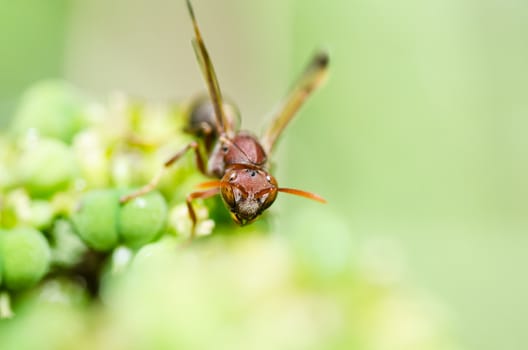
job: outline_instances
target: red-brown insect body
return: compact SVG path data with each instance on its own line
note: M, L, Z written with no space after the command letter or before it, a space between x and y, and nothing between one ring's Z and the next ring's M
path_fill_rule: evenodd
M255 136L246 131L240 131L232 139L225 136L220 137L217 141L215 146L209 157L208 168L210 175L221 179L227 168L236 164L245 164L260 167L264 167L267 161L267 156L263 148Z
M207 170L210 176L220 179L220 194L234 221L240 225L244 225L252 222L266 209L272 204L276 197L278 188L276 179L269 174L266 168L267 156L258 139L250 133L245 131L239 131L232 139L225 136L220 137L210 155Z
M221 182L221 197L228 208L234 221L240 225L244 225L253 222L266 209L275 201L277 194L278 188L276 180L264 168L238 164L228 167Z
M278 192L295 195L324 203L324 199L316 194L297 189L278 187L276 179L268 173L268 155L272 153L277 140L309 95L323 82L327 72L328 56L324 51L315 55L276 112L269 127L260 139L245 131L238 131L239 113L231 104L224 102L213 65L199 29L190 0L186 1L196 37L192 41L193 48L208 89L209 96L196 101L190 109L188 125L185 130L204 142L202 148L197 141L191 142L165 162L159 173L147 184L138 190L120 198L122 203L147 193L156 188L164 171L189 151L194 151L199 171L218 180L204 182L198 186L202 189L191 193L185 198L192 224L191 237L194 237L198 218L192 204L193 200L207 198L220 194L234 221L241 225L251 223L275 201ZM203 149L206 153L207 165L202 154Z

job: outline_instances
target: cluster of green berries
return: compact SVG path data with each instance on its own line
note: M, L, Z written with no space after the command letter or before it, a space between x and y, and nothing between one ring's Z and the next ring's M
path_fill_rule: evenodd
M134 251L166 234L183 237L189 234L191 224L184 203L185 196L200 179L191 157L185 158L165 175L157 190L122 204L120 197L147 183L160 168L163 162L190 140L190 136L183 133L185 122L185 110L180 106L154 105L131 101L118 93L105 104L99 104L88 100L74 88L61 81L47 81L36 85L23 96L6 132L0 136L0 289L15 291L26 289L58 271L73 269L91 252L111 254L117 247L124 246ZM205 205L197 203L198 234L210 234L214 224Z
M215 236L192 245L185 244L191 225L184 199L203 178L196 168L192 155L183 158L164 175L156 190L122 204L120 198L151 180L166 160L190 141L191 137L182 132L186 121L185 108L132 102L120 94L104 104L92 103L65 82L52 81L38 84L25 94L8 130L0 138L0 349L73 349L216 348L223 343L234 349L447 349L459 349L451 340L432 303L401 284L397 259L389 260L391 249L384 253L385 244L363 246L356 241L341 218L325 208L295 210L282 222L281 235L261 234L270 232L265 219L237 230L235 235L219 234L233 231L229 215L219 198L194 203L198 220L196 234L209 234L215 225Z

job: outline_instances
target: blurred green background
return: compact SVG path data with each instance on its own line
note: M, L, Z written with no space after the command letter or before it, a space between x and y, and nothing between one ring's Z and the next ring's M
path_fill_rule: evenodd
M269 0L264 2L195 0L194 5L224 93L236 100L242 112L244 127L261 131L274 107L315 49L326 48L331 54L331 72L327 85L312 99L287 131L276 158L280 185L316 191L330 200L324 209L345 219L351 236L389 242L405 262L407 278L447 304L453 325L463 345L473 349L520 349L528 346L526 327L528 284L526 277L528 161L528 2L519 0L441 1L338 0L334 1ZM6 125L22 91L33 82L49 77L63 77L100 100L116 89L157 101L185 99L203 90L204 86L190 46L191 28L183 1L136 1L0 0L0 125ZM294 224L300 207L309 207L316 220L315 204L284 196L273 209L281 224ZM324 225L318 225L321 233L313 239L325 240Z

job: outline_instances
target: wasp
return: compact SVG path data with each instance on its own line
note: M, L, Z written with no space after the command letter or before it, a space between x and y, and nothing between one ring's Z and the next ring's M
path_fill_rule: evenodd
M155 189L165 170L174 164L187 152L194 151L197 166L200 172L214 179L197 185L199 190L189 194L185 200L192 223L191 238L194 237L197 219L192 203L195 199L204 199L220 194L235 223L245 225L255 221L276 199L278 192L286 193L325 203L324 199L316 194L293 188L279 187L276 178L269 173L270 160L268 156L272 153L278 138L306 100L324 81L327 74L329 58L325 52L316 53L279 107L272 120L271 124L260 139L250 132L238 129L237 113L234 107L224 101L214 68L200 31L190 0L186 0L195 35L192 41L193 48L207 86L209 97L197 100L191 109L189 124L185 130L196 136L197 140L190 143L166 161L158 174L147 184L136 191L121 198L122 203L147 193ZM205 149L205 156L201 148Z

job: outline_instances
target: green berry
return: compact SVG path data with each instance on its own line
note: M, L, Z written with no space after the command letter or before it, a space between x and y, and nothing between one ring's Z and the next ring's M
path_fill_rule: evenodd
M40 231L30 228L16 228L9 231L0 231L0 254L3 264L3 283L8 289L17 290L27 288L35 284L42 278L49 268L50 258L50 249L48 243Z
M60 141L51 139L39 139L33 144L29 145L22 153L18 162L18 173L22 183L32 195L39 197L44 197L65 188L73 179L76 173L76 163L72 152L67 145Z
M120 206L119 199L119 191L112 189L96 190L86 193L82 199L77 209L72 216L72 221L77 232L87 245L97 251L107 251L114 248L118 243L117 219Z
M63 81L57 80L51 80L37 83L23 95L21 103L15 115L11 129L17 135L23 135L30 130L36 131L41 136L55 138L70 143L76 132L82 128L84 123L84 118L82 109L83 101L76 89Z
M31 210L30 225L38 229L42 229L51 225L53 218L53 209L51 205L48 201L42 200L33 200L30 205Z
M132 247L139 247L152 241L160 235L165 228L166 224L168 210L166 202L162 195L157 190L148 194L136 198L122 206L119 217L119 232L124 243Z
M83 260L82 259L88 248L76 232L71 222L64 219L59 219L54 222L53 227L50 232L50 237L52 253L52 260L54 265L66 268L74 266Z

